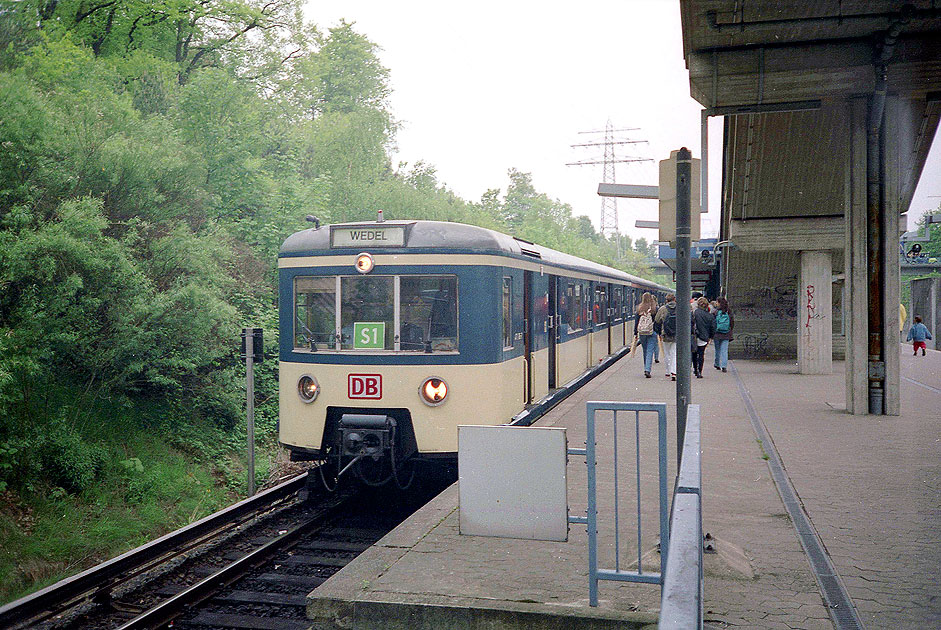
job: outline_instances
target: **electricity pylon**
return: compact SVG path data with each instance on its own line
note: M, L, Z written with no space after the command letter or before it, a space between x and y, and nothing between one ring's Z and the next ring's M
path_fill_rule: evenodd
M615 147L619 145L638 144L646 143L646 140L636 140L624 138L615 135L626 132L637 131L639 128L625 128L615 129L610 119L607 119L605 130L585 131L577 133L597 136L603 133L603 140L594 139L588 142L570 145L574 148L603 146L603 157L595 157L575 162L567 163L568 166L578 166L603 165L603 183L616 183L616 163L649 162L653 159L634 156L620 157L616 156ZM600 231L603 236L608 237L613 234L616 239L618 260L622 258L621 243L618 220L617 199L613 197L602 197L600 223Z

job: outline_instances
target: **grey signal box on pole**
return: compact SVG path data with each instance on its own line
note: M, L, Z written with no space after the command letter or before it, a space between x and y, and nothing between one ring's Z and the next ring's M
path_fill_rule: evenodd
M677 205L677 155L679 151L673 150L668 159L659 161L659 241L670 243L671 247L676 247ZM700 240L700 214L701 206L698 192L701 188L701 159L690 159L691 177L689 190L694 192L690 198L690 238L693 242Z
M260 363L264 361L263 342L263 328L244 328L241 334L240 358L246 359L246 337L251 337L252 341L251 355L254 363Z

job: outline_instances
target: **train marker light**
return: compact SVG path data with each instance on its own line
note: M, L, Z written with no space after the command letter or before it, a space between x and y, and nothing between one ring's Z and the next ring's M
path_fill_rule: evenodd
M316 399L319 394L320 389L316 379L309 375L303 375L299 380L297 385L299 396L304 403L311 403Z
M430 406L437 406L441 404L446 400L449 391L447 383L438 377L430 377L423 382L419 390L423 402Z
M356 259L355 266L359 273L366 274L373 270L375 264L371 254L363 252L359 254Z

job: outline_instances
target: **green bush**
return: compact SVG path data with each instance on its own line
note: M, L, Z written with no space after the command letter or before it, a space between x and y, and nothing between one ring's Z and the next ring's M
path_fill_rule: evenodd
M45 433L39 448L39 455L44 476L49 483L72 493L80 493L90 488L104 467L107 460L107 451L99 445L86 443L79 434L72 429L65 426L61 426Z
M32 442L26 438L10 436L0 441L0 492L11 486L18 486L31 479L35 479L40 473L40 463L35 454Z

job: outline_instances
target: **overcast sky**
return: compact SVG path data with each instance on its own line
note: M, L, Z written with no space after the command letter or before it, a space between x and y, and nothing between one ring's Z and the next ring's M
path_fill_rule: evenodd
M392 113L402 125L394 162L423 160L436 166L439 180L466 200L477 201L488 188L506 189L508 168L532 173L536 189L571 205L574 213L588 215L598 228L601 202L596 193L603 166L565 166L570 162L602 156L602 147L575 149L569 146L597 137L578 132L604 129L608 119L618 128L637 128L619 135L648 143L618 147L617 156L652 158L652 163L617 165L618 183L657 184L656 162L684 145L700 158L700 105L689 96L689 81L683 57L678 1L674 0L583 0L577 3L518 0L481 0L465 3L419 0L310 0L306 17L324 30L344 18L382 48L379 58L390 71ZM710 125L710 213L703 217L703 237L716 235L719 183L722 120L714 118ZM935 145L909 214L917 216L941 203L941 150ZM620 232L655 240L656 231L635 229L634 221L657 219L656 201L618 200Z

